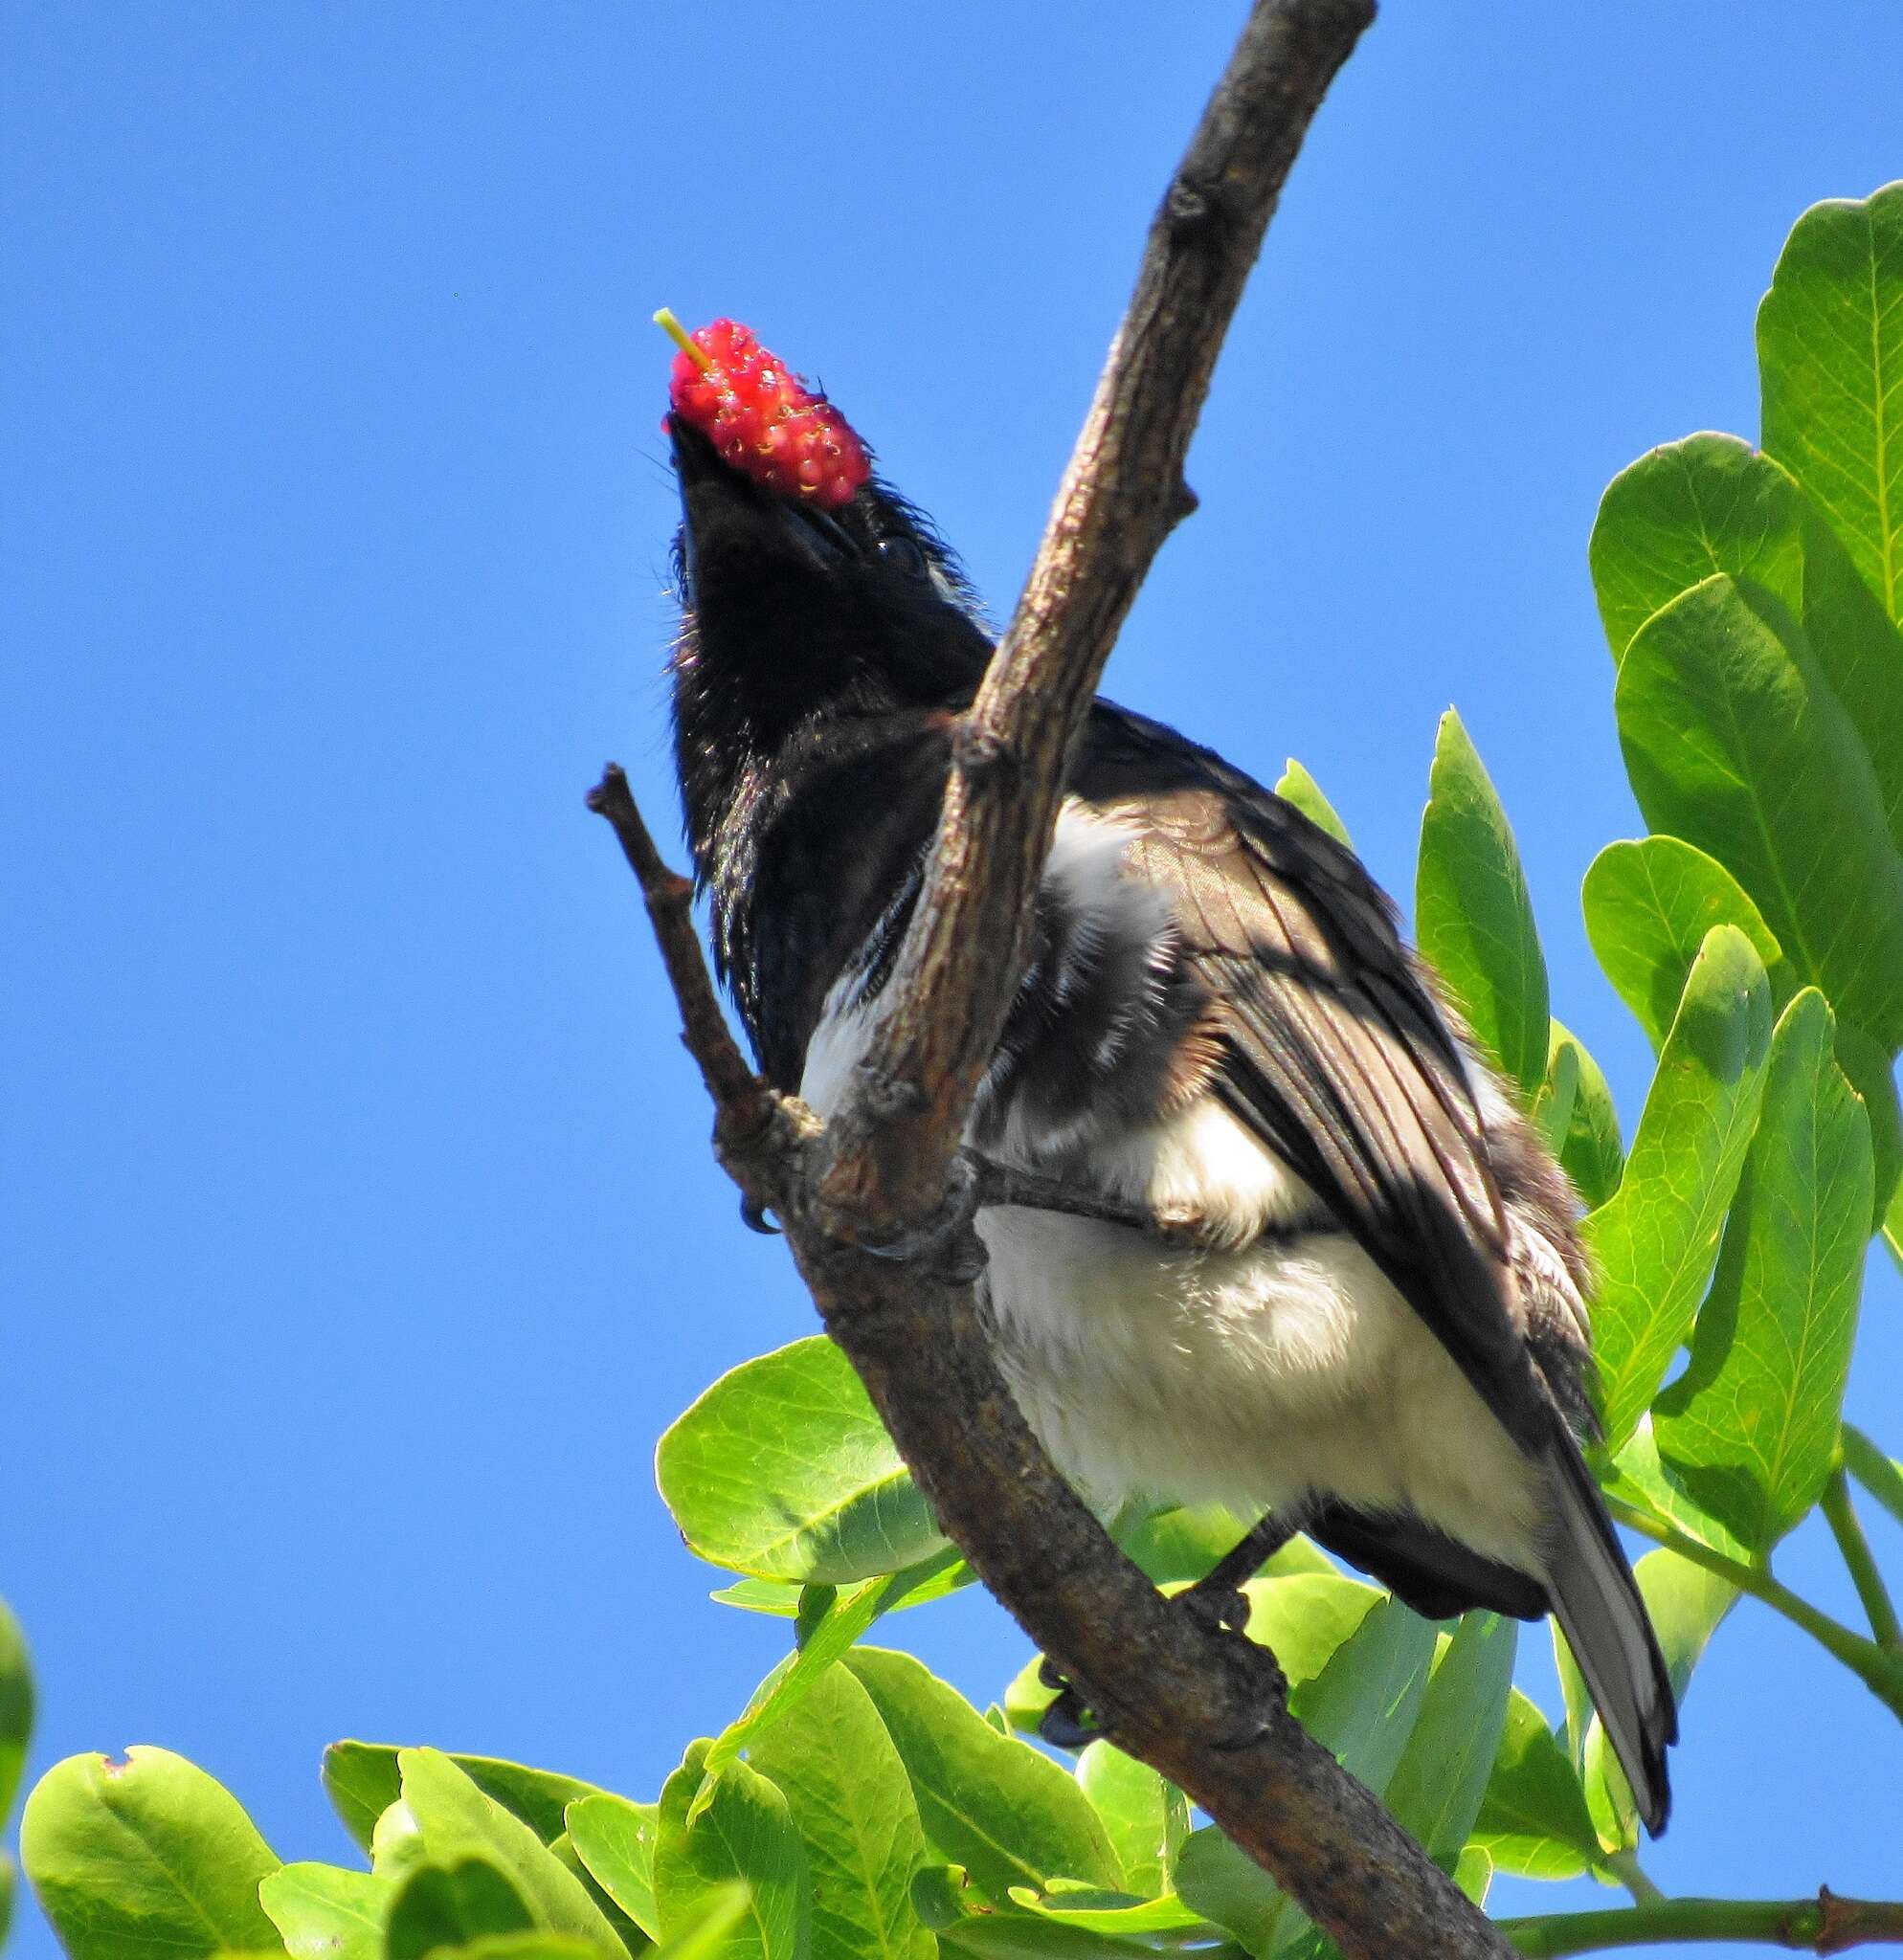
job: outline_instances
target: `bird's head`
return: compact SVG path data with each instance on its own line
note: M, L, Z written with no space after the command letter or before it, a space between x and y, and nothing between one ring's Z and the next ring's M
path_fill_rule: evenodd
M666 423L683 507L674 564L683 614L674 665L683 776L691 776L708 746L763 757L815 717L875 714L969 700L989 656L991 639L955 559L922 514L874 474L864 446L829 402L803 385L744 329L722 321L680 341Z

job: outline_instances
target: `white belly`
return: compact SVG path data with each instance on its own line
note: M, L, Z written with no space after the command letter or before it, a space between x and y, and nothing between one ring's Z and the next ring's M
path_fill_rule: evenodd
M1105 1509L1132 1498L1157 1502L1220 1502L1247 1516L1328 1493L1367 1508L1407 1507L1479 1552L1536 1571L1537 1476L1430 1331L1349 1236L1318 1233L1234 1251L1173 1251L1126 1229L1047 1213L998 1208L981 1214L977 1226L991 1255L986 1280L1004 1369L1022 1409L1064 1473ZM1181 1207L1196 1189L1225 1195L1236 1239L1292 1213L1305 1193L1299 1182L1217 1104L1205 1103L1118 1150L1116 1183L1128 1190L1147 1169L1148 1199L1161 1208Z

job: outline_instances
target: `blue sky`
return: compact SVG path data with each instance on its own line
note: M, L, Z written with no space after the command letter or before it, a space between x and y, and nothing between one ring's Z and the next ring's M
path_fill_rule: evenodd
M1 791L11 897L6 1372L0 1580L34 1642L44 1706L34 1769L77 1748L164 1742L225 1779L286 1857L344 1855L315 1776L322 1744L347 1733L516 1755L648 1796L692 1737L723 1723L779 1652L780 1628L715 1607L652 1490L656 1435L715 1373L814 1325L781 1251L740 1229L620 859L579 798L610 754L672 826L661 679L672 495L658 433L669 353L647 316L735 314L829 389L1007 612L1127 290L1145 221L1242 17L1239 6L751 9L585 0L566 7L20 4L0 24L0 126L6 127L0 544L10 660ZM1203 508L1171 542L1112 660L1109 688L1271 778L1300 755L1404 902L1436 717L1457 702L1515 821L1553 965L1555 1007L1606 1063L1629 1127L1646 1079L1645 1043L1589 959L1576 893L1595 850L1640 828L1620 764L1584 546L1603 483L1644 448L1703 426L1757 434L1752 311L1798 212L1903 174L1903 11L1868 3L1558 9L1391 0L1315 126L1226 354L1189 471ZM1647 1863L1668 1890L1898 1893L1903 1739L1850 1678L1749 1602L1720 1635L1687 1706L1674 1828ZM982 1700L1026 1651L996 1607L970 1595L904 1622L904 1637ZM1902 1449L1903 1285L1873 1266L1851 1411ZM1855 1601L1807 1535L1781 1569L1849 1615ZM17 1950L52 1950L29 1911Z

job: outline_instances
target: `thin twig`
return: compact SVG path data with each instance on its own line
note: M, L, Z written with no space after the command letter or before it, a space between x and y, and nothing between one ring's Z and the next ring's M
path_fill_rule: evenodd
M825 1325L851 1360L945 1528L999 1600L1084 1694L1111 1738L1175 1782L1287 1890L1352 1960L1506 1959L1505 1940L1367 1793L1288 1716L1281 1673L1266 1651L1176 1612L1112 1544L1050 1464L1000 1378L970 1282L972 1178L952 1175L970 1103L1018 982L1034 889L1049 841L1067 755L1117 632L1156 548L1189 505L1181 463L1225 330L1299 145L1325 90L1373 14L1372 0L1259 0L1153 227L1133 296L1018 612L960 732L926 884L863 1063L836 1117L817 1139L735 1059L702 967L684 962L686 902L620 807L625 786L609 777L598 795L641 877L696 1057L722 1113L723 1159L753 1201L771 1202ZM902 1261L874 1255L896 1246L932 1246L936 1256Z
M1903 1945L1903 1904L1856 1900L1836 1895L1825 1886L1816 1899L1771 1902L1680 1898L1627 1908L1511 1919L1500 1926L1527 1960L1559 1960L1559 1956L1666 1943L1754 1942L1787 1950L1831 1955L1864 1945Z
M1903 1631L1886 1583L1855 1510L1842 1463L1832 1470L1822 1494L1821 1506L1855 1585L1878 1645L1893 1656L1903 1658Z
M1762 1566L1747 1565L1695 1540L1661 1517L1607 1493L1607 1507L1616 1520L1760 1601L1802 1630L1864 1682L1873 1694L1903 1721L1903 1665L1898 1656L1858 1634L1786 1587Z
M738 1151L737 1162L750 1162L748 1147L765 1139L784 1125L786 1106L750 1066L729 1028L705 962L692 919L693 883L665 864L636 804L627 776L618 764L609 762L598 784L586 795L587 808L609 821L640 885L648 915L682 1015L683 1043L698 1065L717 1115L717 1137L725 1163L730 1148ZM783 1201L783 1192L755 1189L742 1181L749 1199L775 1207ZM763 1165L772 1161L770 1153L753 1153Z

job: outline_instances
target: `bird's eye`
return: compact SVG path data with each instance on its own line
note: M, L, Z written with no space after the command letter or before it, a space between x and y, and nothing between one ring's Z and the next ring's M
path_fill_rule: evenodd
M877 555L883 564L896 569L908 578L921 579L927 575L928 568L924 551L915 540L902 535L879 539L876 547Z

